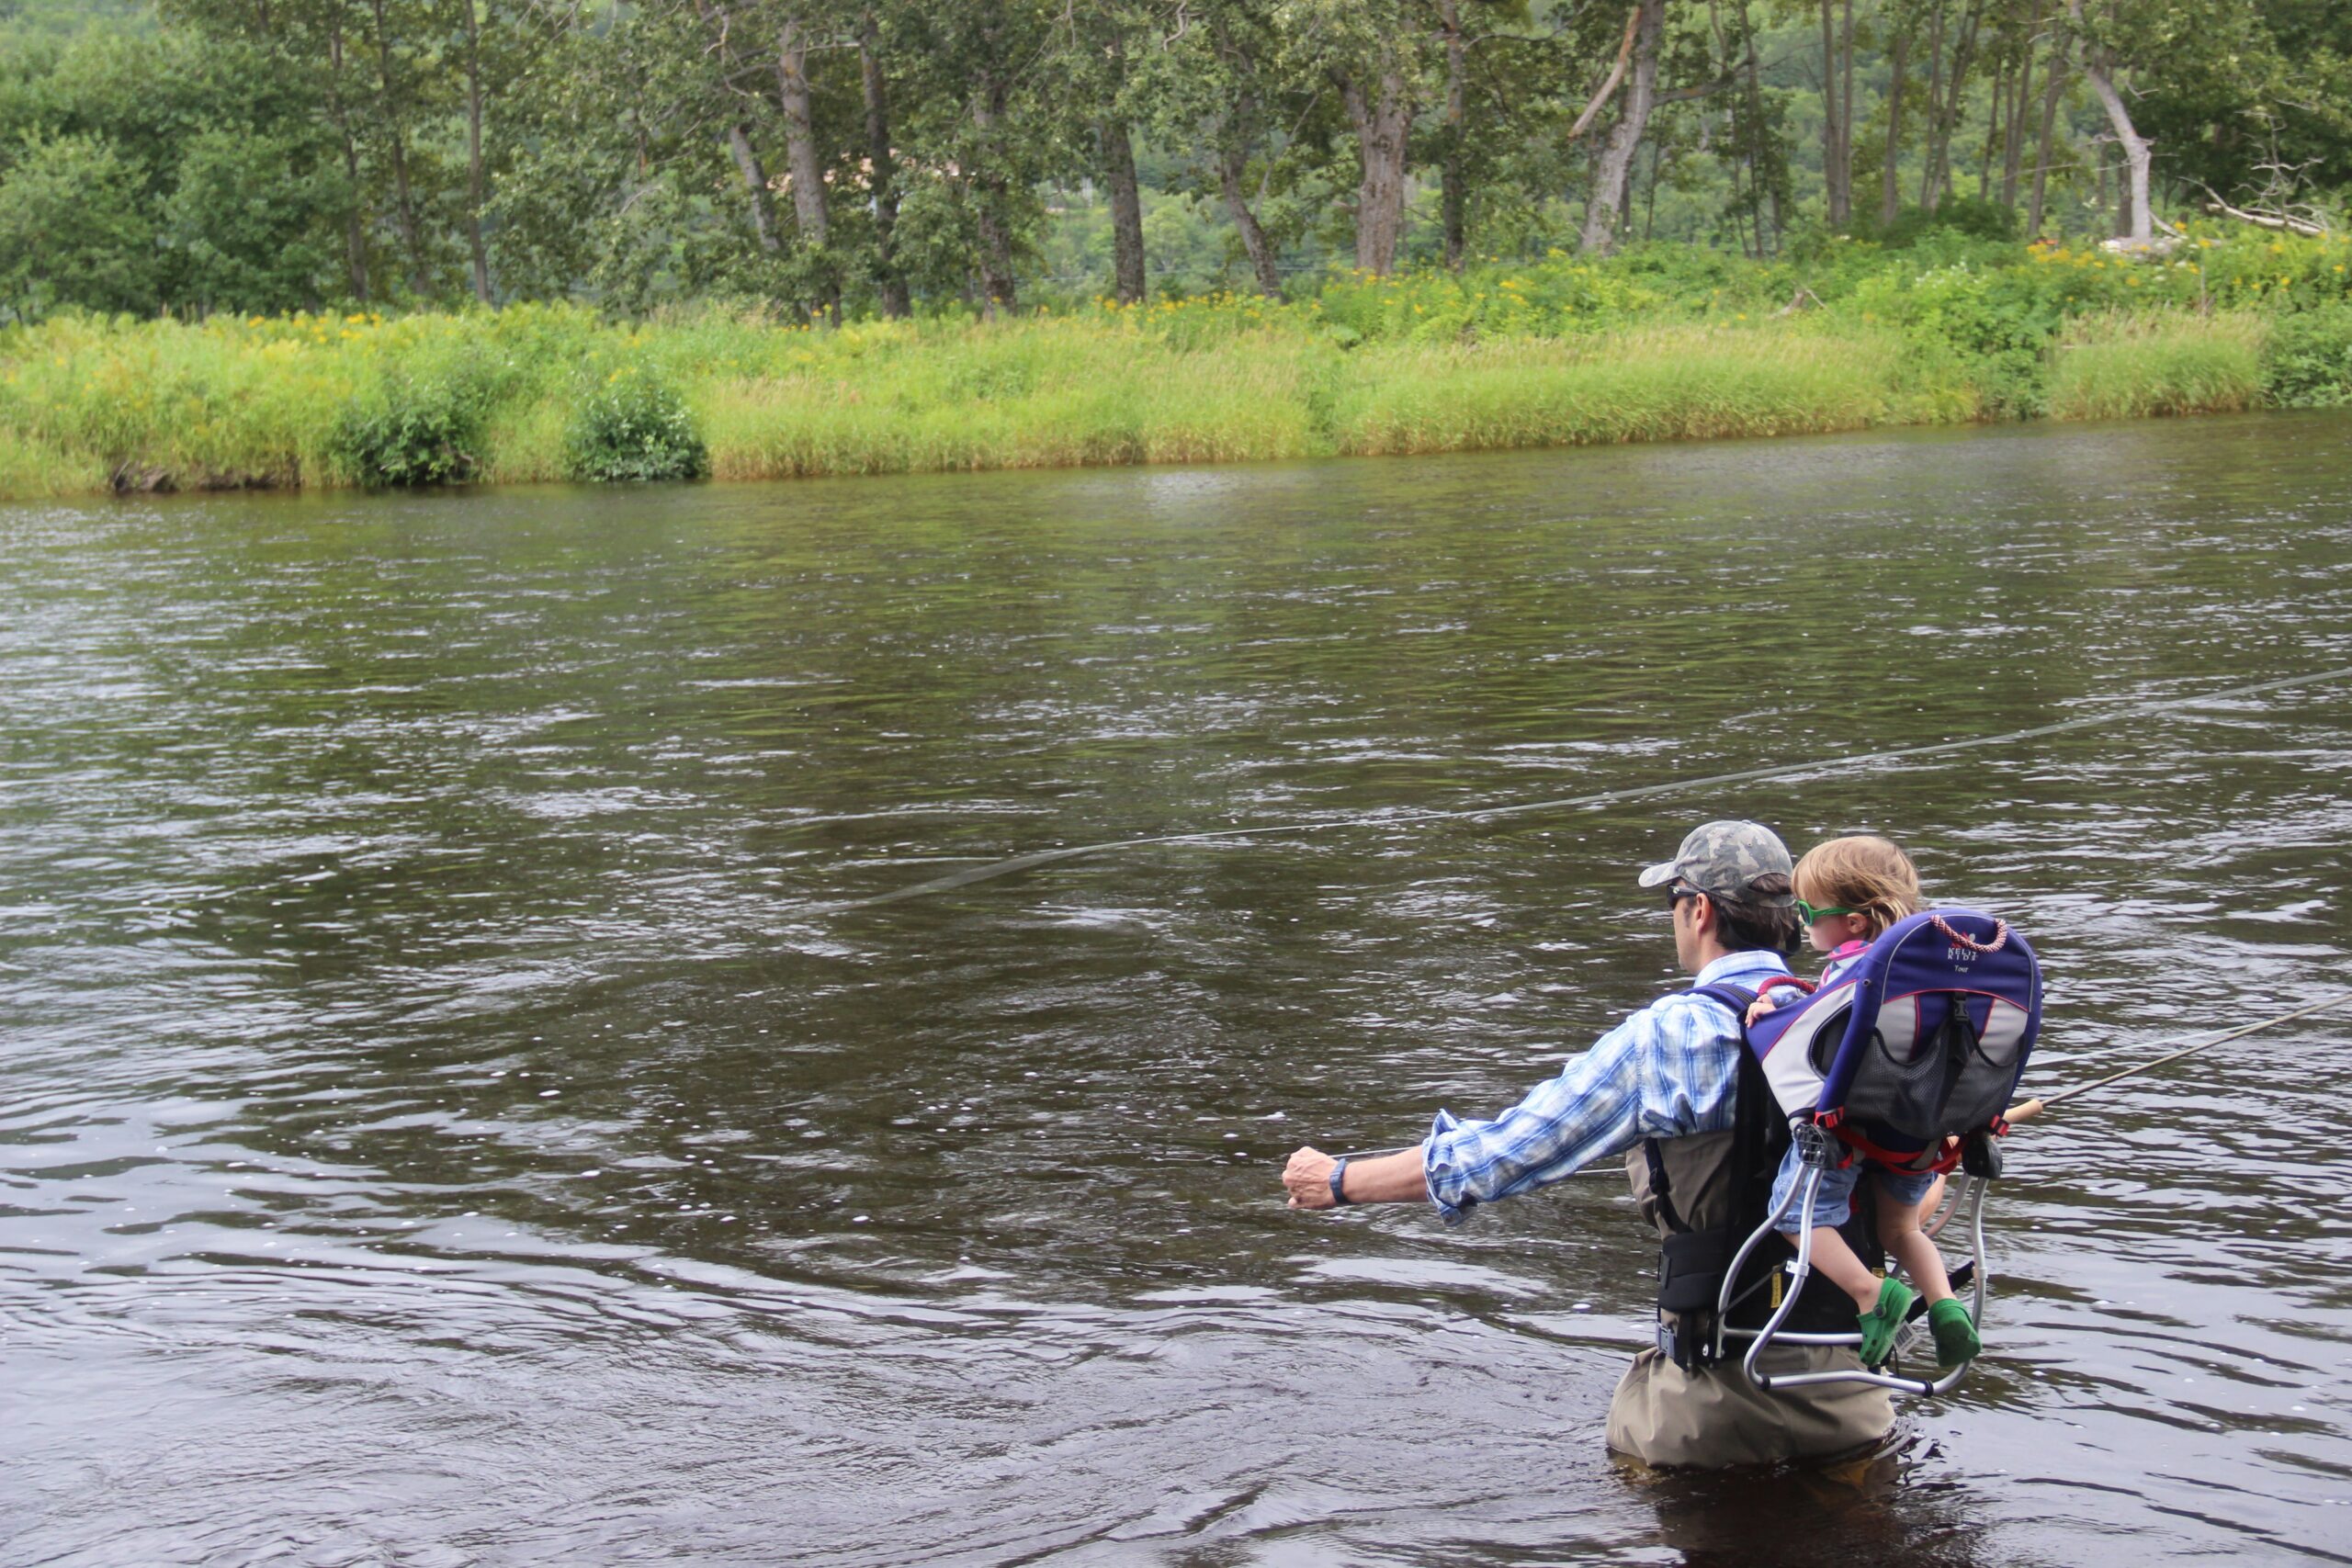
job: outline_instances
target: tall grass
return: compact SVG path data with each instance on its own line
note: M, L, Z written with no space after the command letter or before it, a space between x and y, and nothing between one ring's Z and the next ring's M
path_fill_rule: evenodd
M1963 372L1947 364L1942 380L1919 376L1917 363L1891 333L1866 331L1828 333L1776 325L1758 329L1686 326L1561 340L1446 346L1408 345L1364 351L1350 358L1332 417L1336 449L1363 455L1803 434L1973 418L1977 401Z
M2063 341L2052 378L2050 402L2052 417L2065 420L2110 420L2242 411L2261 405L2264 393L2263 351L2267 324L2259 318L2241 311L2211 316L2142 315L2094 318L2076 323Z
M1259 328L1229 337L1214 348L1190 349L1123 323L1064 320L933 332L850 356L823 354L785 374L733 377L706 381L699 402L716 477L740 479L1147 463L1236 461L1304 455L1321 446L1312 419L1313 388L1331 373L1338 351L1302 334Z
M820 328L752 310L707 308L623 323L576 306L529 305L388 320L368 312L182 321L68 317L0 329L0 500L84 493L108 486L346 485L454 477L497 482L705 471L729 479L1272 458L1792 434L2038 414L2084 420L2352 400L2352 240L2214 232L2156 261L1969 241L1897 252L1842 241L1810 259L1760 264L1687 248L1383 277L1341 273L1291 304L1228 295L977 323L965 317ZM664 411L677 462L644 446L644 411Z

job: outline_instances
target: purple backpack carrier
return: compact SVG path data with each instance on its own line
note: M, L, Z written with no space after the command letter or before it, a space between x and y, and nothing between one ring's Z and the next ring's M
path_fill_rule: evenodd
M1948 908L1910 916L1885 931L1837 979L1763 1016L1745 1031L1746 1042L1792 1125L1804 1174L1789 1201L1765 1219L1740 1247L1718 1292L1716 1355L1730 1337L1750 1341L1741 1364L1751 1382L1766 1391L1858 1382L1925 1396L1944 1393L1965 1375L1965 1363L1935 1375L1905 1375L1882 1366L1784 1371L1761 1359L1780 1338L1816 1346L1858 1346L1860 1333L1782 1335L1809 1273L1815 1197L1826 1168L1859 1157L1894 1171L1949 1171L1957 1164L1973 1179L1964 1209L1975 1256L1950 1272L1953 1285L1973 1287L1972 1320L1983 1324L1985 1305L1983 1213L1986 1183L2001 1168L1996 1138L2040 1029L2042 985L2031 946L2001 920L1973 910ZM1792 1203L1802 1217L1788 1286L1760 1330L1723 1327L1748 1261ZM1804 982L1788 977L1770 984L1805 989Z
M1794 1006L1784 1005L1758 1020L1747 1036L1782 1111L1792 1118L1807 1117L1862 1157L1896 1170L1949 1170L1961 1157L1946 1140L2007 1131L2004 1116L2039 1033L2043 988L2031 945L2004 921L1971 909L1945 908L1912 915L1880 935L1849 970Z

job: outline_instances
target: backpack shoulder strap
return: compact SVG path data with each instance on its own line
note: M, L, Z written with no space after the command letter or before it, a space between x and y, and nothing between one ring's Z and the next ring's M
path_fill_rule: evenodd
M1659 1217L1669 1231L1678 1234L1689 1233L1691 1227L1674 1204L1669 1175L1656 1136L1644 1139L1643 1150L1647 1167L1650 1189L1659 1206ZM1730 1009L1742 1034L1740 1093L1747 1093L1748 1053L1745 1047L1745 1014L1758 994L1738 986L1724 983L1689 988L1688 994L1705 996ZM1746 1166L1737 1163L1742 1156L1735 1154L1736 1168L1744 1171Z
M1708 997L1729 1008L1743 1025L1747 1010L1757 999L1758 991L1725 982L1690 987L1686 994Z

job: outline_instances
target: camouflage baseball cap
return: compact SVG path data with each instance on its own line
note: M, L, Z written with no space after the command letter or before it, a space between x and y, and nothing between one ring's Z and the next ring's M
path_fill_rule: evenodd
M1658 886L1678 877L1700 889L1729 898L1745 898L1753 881L1774 874L1787 878L1792 872L1792 857L1778 835L1751 820L1719 820L1701 826L1686 836L1673 860L1650 866L1639 875L1640 886ZM1790 896L1785 891L1770 898L1784 899Z

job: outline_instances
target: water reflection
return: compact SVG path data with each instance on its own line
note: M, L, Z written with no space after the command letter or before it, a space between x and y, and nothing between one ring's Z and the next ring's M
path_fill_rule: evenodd
M1627 1461L1620 1465L1625 1483L1657 1511L1660 1544L1679 1552L1688 1568L1731 1568L1747 1563L1792 1568L1827 1562L1920 1562L1935 1568L1978 1568L1982 1500L1966 1483L1937 1478L1929 1468L1892 1451L1815 1468L1775 1468L1710 1473L1657 1472Z
M2055 983L2044 1083L2086 1052L2220 1024L2343 978L2352 689L2309 690L1875 773L1494 821L1380 820L2035 726L2102 706L2352 663L2346 421L2323 418L1289 468L655 491L177 502L0 516L0 1243L2 1556L14 1560L706 1556L823 1561L1653 1561L1763 1541L2047 1561L2244 1550L2324 1556L2352 1536L2338 1143L2344 1032L2323 1018L2037 1124L1997 1209L1992 1358L1958 1399L1913 1410L1895 1456L1849 1488L1783 1477L1627 1483L1598 1450L1600 1412L1636 1332L1648 1252L1615 1181L1578 1181L1450 1233L1401 1212L1311 1223L1280 1210L1272 1174L1288 1147L1395 1145L1439 1106L1489 1112L1670 978L1664 922L1627 877L1701 816L1763 815L1792 840L1875 826L1912 845L1934 890L2006 909L2035 936ZM1136 849L885 905L858 904L964 866L1101 839L1363 818L1347 829Z

